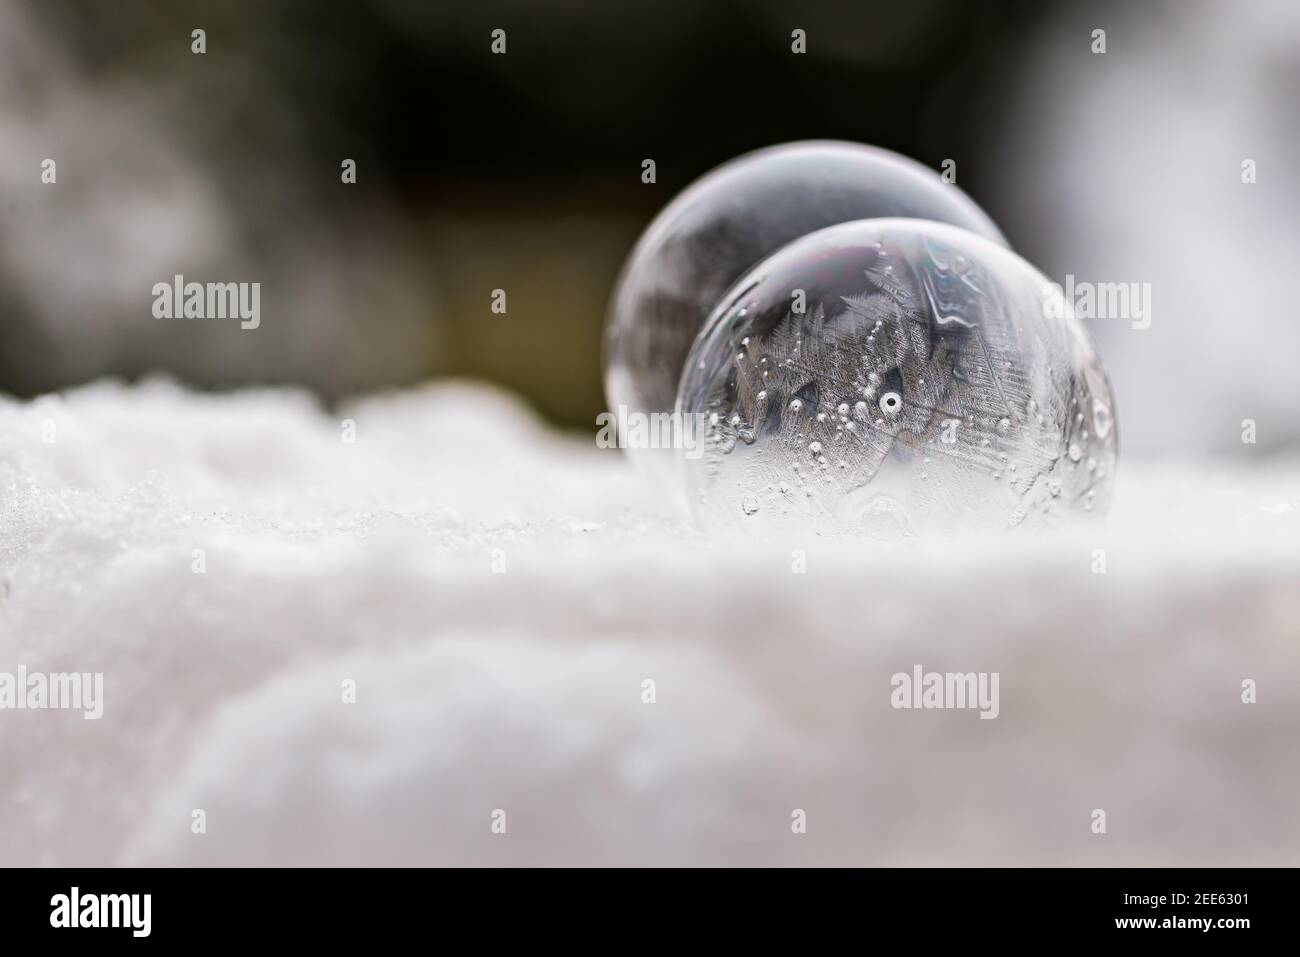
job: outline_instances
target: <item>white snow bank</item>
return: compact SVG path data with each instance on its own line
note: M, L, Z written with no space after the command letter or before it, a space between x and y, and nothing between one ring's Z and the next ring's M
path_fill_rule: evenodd
M95 722L74 711L0 710L0 864L435 863L1300 864L1300 655L1300 466L1256 460L1245 446L1236 465L1143 465L1122 459L1116 504L1107 525L1044 537L1027 534L883 548L809 542L727 545L700 540L610 451L549 433L513 400L481 387L451 384L367 400L329 416L294 391L201 396L158 381L134 388L102 383L27 404L0 400L0 672L104 672L104 717ZM1000 715L892 709L890 676L919 664L927 670L1000 673ZM1242 680L1258 682L1258 703L1242 704ZM1092 834L1093 809L1106 811L1107 834ZM791 573L794 547L806 552L807 573ZM807 834L791 833L794 809L806 811ZM204 810L207 833L191 833L194 810ZM343 443L343 418L355 421L356 443ZM642 703L644 680L655 681L655 704ZM505 811L506 834L492 833L495 810ZM1094 574L1095 549L1105 549L1106 574Z

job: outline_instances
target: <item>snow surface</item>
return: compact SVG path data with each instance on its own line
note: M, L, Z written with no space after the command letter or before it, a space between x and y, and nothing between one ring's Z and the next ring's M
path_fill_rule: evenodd
M165 380L134 386L103 382L28 403L0 400L0 670L104 672L104 717L96 722L69 711L0 710L0 864L24 864L1293 864L1300 863L1300 465L1241 452L1231 464L1120 462L1115 508L1104 527L897 545L709 542L693 532L615 451L549 431L511 398L482 386L452 383L368 399L329 414L299 391L195 395ZM919 663L928 671L998 671L1001 715L892 709L890 677ZM1258 704L1241 703L1246 678L1258 682ZM807 834L791 833L793 810L807 812ZM1107 834L1091 833L1096 808L1106 810ZM193 810L206 812L206 834L191 833ZM807 573L792 574L794 548L805 552ZM655 681L656 703L642 703L643 680ZM492 833L495 810L505 810L506 834ZM346 680L356 681L356 704L342 702ZM1093 573L1096 549L1105 549L1106 574ZM344 443L344 418L355 421L356 443Z

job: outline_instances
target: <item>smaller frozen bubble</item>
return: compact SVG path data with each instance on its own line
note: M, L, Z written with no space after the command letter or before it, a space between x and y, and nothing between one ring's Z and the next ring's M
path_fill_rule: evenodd
M703 176L670 202L651 223L628 258L610 303L605 333L604 372L608 408L647 413L672 411L687 351L722 295L740 276L764 258L799 237L834 224L871 217L906 216L954 224L1005 244L999 229L957 185L943 180L937 171L890 151L860 144L831 141L807 141L774 146L740 156ZM673 458L645 450L631 456L637 465L669 474ZM753 342L735 341L735 358L759 362Z

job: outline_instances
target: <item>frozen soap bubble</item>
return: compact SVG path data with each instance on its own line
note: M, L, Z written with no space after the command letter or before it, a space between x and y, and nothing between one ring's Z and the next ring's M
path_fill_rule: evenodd
M1012 251L965 230L920 220L888 219L836 225L792 242L750 271L727 292L693 346L684 370L677 406L691 428L687 450L678 454L693 512L709 530L739 525L766 531L807 530L891 539L923 530L1049 524L1072 512L1099 513L1107 507L1116 464L1117 439L1113 395L1088 333L1068 308L1060 289Z
M890 151L849 143L817 140L776 146L742 156L705 175L673 200L648 227L628 259L610 303L604 351L606 397L611 412L662 413L672 412L684 361L693 341L725 291L749 268L794 239L827 226L858 219L905 216L956 224L1005 245L1002 235L981 209L954 185L944 183L936 172ZM671 466L672 455L643 452L632 456L637 463Z

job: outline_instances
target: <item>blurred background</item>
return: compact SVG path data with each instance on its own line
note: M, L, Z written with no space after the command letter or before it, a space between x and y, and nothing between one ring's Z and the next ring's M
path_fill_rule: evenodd
M1151 283L1152 328L1140 331L1116 319L1091 323L1118 393L1122 445L1128 450L1181 455L1240 448L1241 419L1256 419L1261 452L1300 444L1300 335L1289 282L1300 255L1300 184L1290 163L1300 152L1300 5L1292 0L974 3L953 0L703 3L687 0L318 3L0 0L0 391L27 397L110 375L132 378L161 369L204 389L268 383L303 383L327 399L450 375L488 378L520 393L554 424L591 431L602 408L600 346L605 307L620 265L640 231L674 194L708 169L753 148L806 137L854 140L894 149L936 169L955 158L958 184L990 213L1018 251L1055 280ZM197 281L259 281L262 327L153 319L151 286L178 273ZM40 183L40 162L57 159L57 186ZM491 313L492 289L508 291L508 315ZM494 28L507 31L506 56L488 52ZM807 30L808 54L791 54L792 29ZM207 54L191 54L192 29L206 30ZM340 183L343 159L357 161L357 184ZM641 182L642 159L657 161L657 183ZM1092 53L1092 30L1106 29L1106 54ZM1245 158L1256 161L1257 183L1240 181Z

